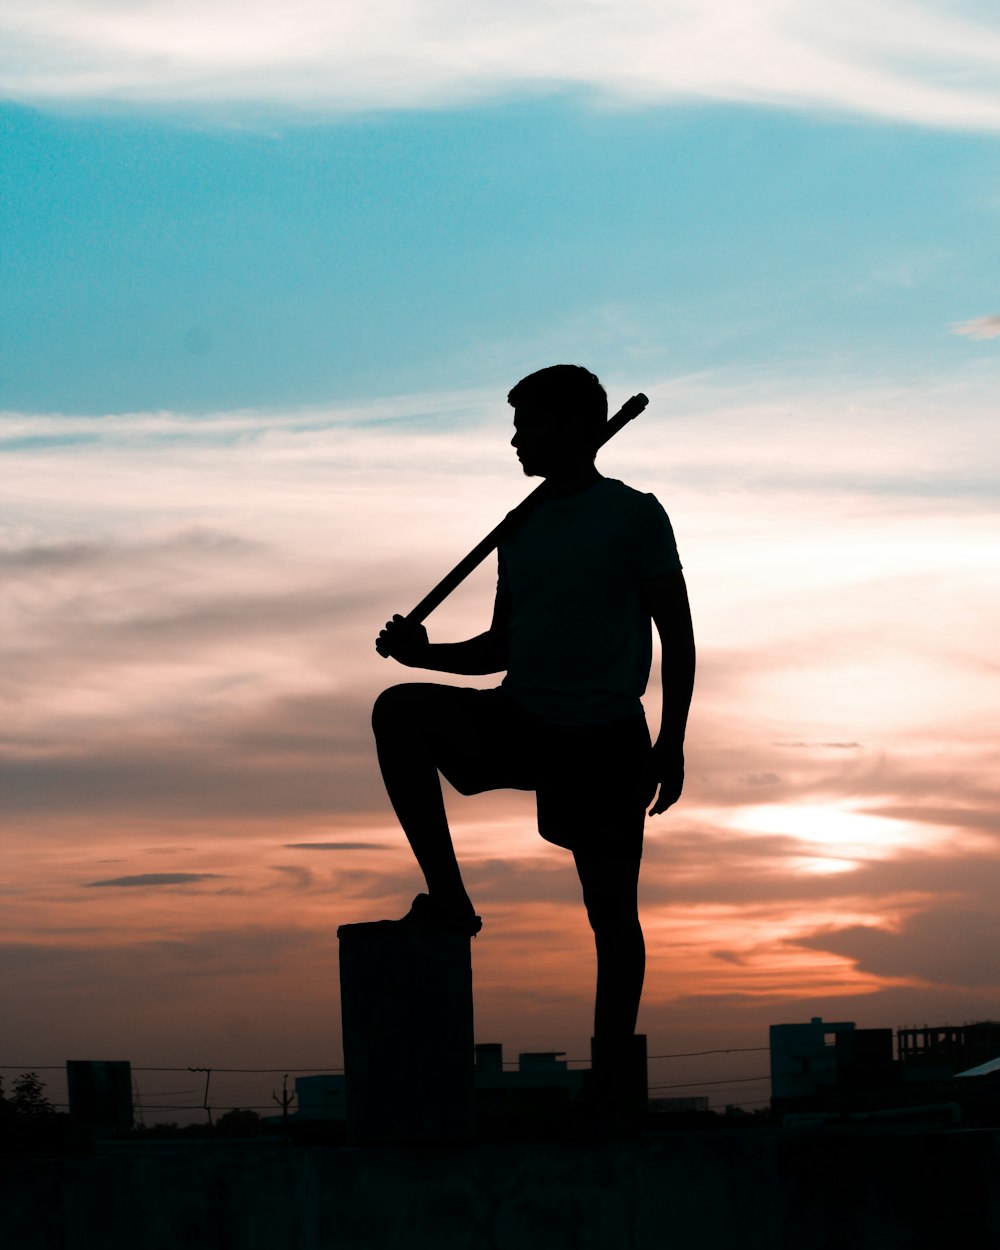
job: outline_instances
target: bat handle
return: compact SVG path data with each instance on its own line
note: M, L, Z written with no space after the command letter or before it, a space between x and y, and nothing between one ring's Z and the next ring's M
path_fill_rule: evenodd
M522 518L544 498L544 482L518 505L440 582L406 616L407 621L420 624L496 547L501 539L521 522ZM601 435L598 447L603 446L629 422L641 413L649 403L647 396L640 392L628 399L618 412L607 422Z

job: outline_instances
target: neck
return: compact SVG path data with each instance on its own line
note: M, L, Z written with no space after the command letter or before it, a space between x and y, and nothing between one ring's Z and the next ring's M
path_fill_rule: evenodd
M569 465L547 475L545 481L547 494L551 497L568 496L583 490L602 478L594 463L589 461L583 464Z

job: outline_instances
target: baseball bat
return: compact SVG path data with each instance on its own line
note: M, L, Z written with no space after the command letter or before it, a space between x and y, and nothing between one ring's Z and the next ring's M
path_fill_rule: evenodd
M517 527L545 498L546 482L542 482L519 504L513 509L406 615L405 619L415 624L421 624L483 560L498 546L499 542ZM645 394L639 393L630 398L613 417L608 420L600 436L598 448L604 445L631 420L644 410L649 401Z

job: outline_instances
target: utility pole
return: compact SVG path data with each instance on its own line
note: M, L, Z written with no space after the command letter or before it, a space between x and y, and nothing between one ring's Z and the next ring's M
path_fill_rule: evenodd
M272 1093L272 1098L282 1109L283 1142L286 1147L289 1143L288 1126L288 1116L289 1108L295 1097L295 1093L289 1094L287 1088L288 1074L284 1074L282 1094L280 1098L273 1090Z
M192 1067L188 1067L189 1072L206 1072L206 1079L203 1100L203 1107L207 1113L209 1127L213 1127L212 1112L208 1102L209 1088L212 1068Z

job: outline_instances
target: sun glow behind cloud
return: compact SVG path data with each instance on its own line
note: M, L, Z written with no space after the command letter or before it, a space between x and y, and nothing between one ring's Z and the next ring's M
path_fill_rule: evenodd
M857 812L845 803L827 804L796 804L748 806L741 808L734 818L734 826L758 833L774 833L794 838L800 842L838 851L854 860L885 857L905 846L913 837L912 827L905 822ZM822 860L827 864L838 861Z

